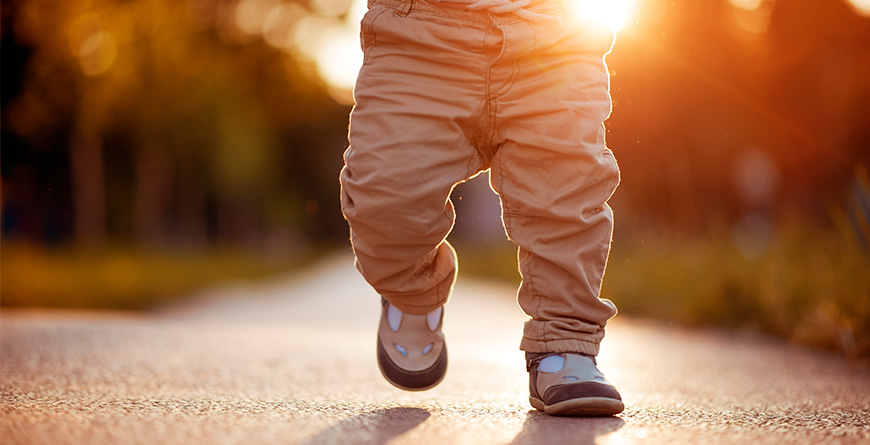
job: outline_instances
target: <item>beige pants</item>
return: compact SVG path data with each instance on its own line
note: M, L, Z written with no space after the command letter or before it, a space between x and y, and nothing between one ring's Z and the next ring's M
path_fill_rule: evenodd
M611 152L606 148L603 122L610 114L609 75L603 58L613 44L613 33L601 27L581 26L566 19L560 23L529 21L515 15L466 10L462 5L414 0L372 0L362 23L361 34L365 60L357 82L344 168L341 173L343 212L351 228L351 239L360 272L383 297L403 311L420 315L446 303L453 286L457 263L454 250L445 240L454 223L454 210L449 198L454 185L491 168L491 185L501 198L503 223L509 238L519 246L519 265L523 280L518 292L518 302L531 319L526 322L520 348L528 352L577 352L596 355L607 320L617 314L614 304L598 297L612 235L612 211L606 203L619 182L618 167ZM527 9L546 14L560 14L560 3L544 0Z

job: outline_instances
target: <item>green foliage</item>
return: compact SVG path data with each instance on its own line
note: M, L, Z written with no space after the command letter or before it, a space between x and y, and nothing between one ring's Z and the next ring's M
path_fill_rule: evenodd
M224 250L219 252L186 254L125 248L114 248L106 251L85 253L71 249L54 250L4 243L2 250L1 286L0 302L3 306L64 307L119 309L148 309L182 297L189 297L192 292L229 282L260 279L297 268L317 254L311 253L301 257L269 258L249 252Z
M811 228L801 223L792 223L774 234L764 251L755 258L746 258L735 246L728 231L718 231L706 237L689 240L675 240L668 234L633 235L631 239L617 237L612 250L601 296L613 300L623 314L653 318L683 324L757 329L805 345L838 351L851 358L870 357L870 253L859 244L835 231ZM517 282L515 247L501 244L493 249L458 245L462 273Z
M346 141L348 107L334 102L322 82L291 49L272 47L258 38L238 34L233 16L235 3L158 0L76 0L72 1L24 0L6 12L13 31L3 34L26 55L16 67L22 81L3 96L3 136L14 135L18 145L7 145L10 162L4 157L4 187L10 172L18 171L3 202L27 200L19 190L52 190L52 209L18 205L13 220L28 221L28 227L4 227L5 233L39 243L47 240L40 221L60 225L62 240L86 244L108 239L153 246L188 236L210 246L262 244L288 227L268 224L274 220L266 213L276 196L289 191L300 197L291 203L293 230L315 238L346 232L342 219L326 203L336 200L341 157ZM58 220L50 210L68 207L72 218ZM91 147L92 156L85 160L75 146ZM65 166L57 176L45 170L51 165ZM94 187L86 187L82 178L91 179ZM81 240L82 232L96 235ZM197 222L182 227L179 221ZM79 216L94 215L93 221Z

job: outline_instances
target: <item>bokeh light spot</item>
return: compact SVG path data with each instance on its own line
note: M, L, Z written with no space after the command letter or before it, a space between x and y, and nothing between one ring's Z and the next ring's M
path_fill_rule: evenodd
M292 35L296 26L308 13L304 7L296 3L283 3L275 6L268 14L263 24L263 37L267 43L276 48L283 49L288 49L292 47L293 43Z
M94 34L102 30L102 25L99 16L95 13L88 13L80 16L73 20L68 27L67 32L67 38L70 51L73 56L81 56L81 52L84 41Z
M731 11L733 22L740 31L753 35L761 35L768 31L771 21L773 10L773 4L769 2L759 2L751 8L747 8L746 5L739 5L733 2L738 0L732 0L733 7Z
M775 198L781 178L779 167L774 159L767 152L754 148L750 148L738 155L732 169L732 181L738 195L745 204L752 206L769 206Z
M736 7L744 10L751 11L756 9L760 7L763 1L764 0L729 0L732 5Z
M242 32L246 34L257 34L262 32L267 17L272 10L277 4L277 0L242 0L237 5L235 9L235 23L237 28Z
M354 0L314 0L313 3L316 10L322 14L338 16L346 13L350 8Z
M320 205L318 201L313 199L305 202L304 208L307 215L313 216L317 214L320 210Z
M114 37L111 33L100 30L90 34L82 40L74 52L79 58L80 65L84 73L89 76L97 75L106 71L111 67L115 60L117 55L117 45Z

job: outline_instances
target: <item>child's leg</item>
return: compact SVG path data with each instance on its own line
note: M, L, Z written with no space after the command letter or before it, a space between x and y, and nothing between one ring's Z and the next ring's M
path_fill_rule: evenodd
M517 59L513 68L518 74L509 92L499 99L497 140L502 144L492 163L492 183L502 198L504 223L509 235L520 247L519 259L523 280L518 296L520 305L532 319L526 323L520 348L528 352L571 352L596 355L606 321L617 313L611 301L599 299L599 292L611 241L612 213L606 202L618 184L618 169L612 153L605 146L603 122L610 113L609 79L603 56L612 42L612 34L582 30L575 34L548 35L549 30L537 28L539 45L532 54Z
M355 90L357 104L352 113L349 136L350 145L345 155L346 164L341 174L343 212L349 223L358 268L369 283L391 304L409 314L424 314L445 304L453 284L456 266L455 254L445 239L453 225L454 211L448 198L453 186L482 170L484 162L470 143L480 124L486 59L481 49L486 27L466 24L458 26L446 20L433 20L431 14L418 14L402 7L403 2L376 2L361 24L365 59Z

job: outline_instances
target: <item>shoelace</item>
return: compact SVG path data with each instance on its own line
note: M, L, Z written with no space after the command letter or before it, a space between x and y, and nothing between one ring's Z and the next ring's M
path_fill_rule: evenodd
M544 14L531 11L524 9L531 4L532 0L517 0L513 1L509 0L438 0L436 1L447 3L454 3L466 5L466 8L470 10L488 10L494 13L512 13L517 16L531 21L542 22L561 23L561 19L557 16Z

